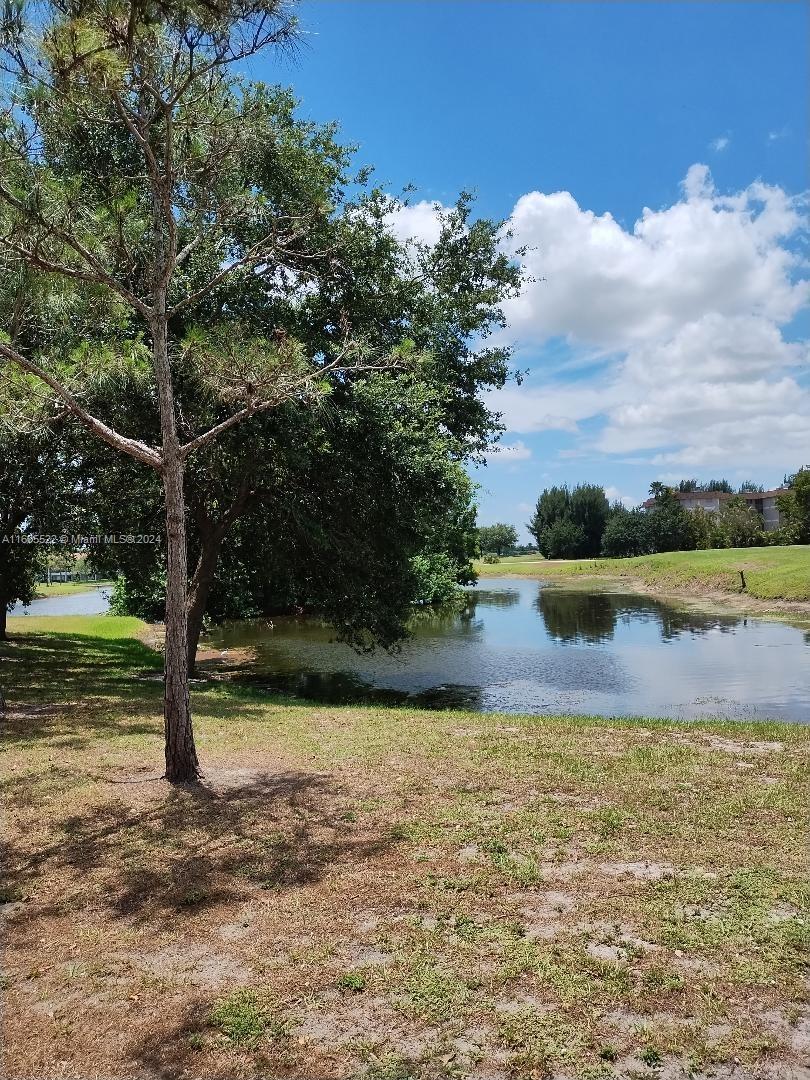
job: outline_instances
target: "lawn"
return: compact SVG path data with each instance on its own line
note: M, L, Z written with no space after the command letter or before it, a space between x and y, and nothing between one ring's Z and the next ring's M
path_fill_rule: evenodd
M475 567L481 577L514 574L547 578L568 577L603 577L636 581L664 592L668 591L741 593L740 570L744 572L747 595L766 600L810 601L810 547L805 546L719 549L667 553L624 559L597 559L562 561L546 561L536 554L503 558L497 563L478 562Z
M797 725L605 720L322 706L259 695L219 680L195 685L193 697L205 781L199 787L171 789L161 779L159 657L143 642L144 625L111 617L48 619L9 620L15 640L0 647L1 677L10 707L5 723L4 797L6 833L5 1076L78 1080L289 1078L296 1080L522 1080L700 1076L796 1078L810 1044L810 1023L801 1003L807 956L806 789L810 731Z

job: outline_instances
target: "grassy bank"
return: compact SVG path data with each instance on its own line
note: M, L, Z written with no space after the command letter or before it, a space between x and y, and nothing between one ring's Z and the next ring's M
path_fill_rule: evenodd
M798 726L616 721L322 706L251 694L224 682L203 683L193 690L198 742L207 777L197 789L169 789L159 777L161 753L159 659L142 641L143 624L112 618L39 619L9 620L15 640L0 647L3 682L9 702L4 790L7 833L6 1074L22 1079L265 1078L399 1080L640 1077L702 1075L727 1067L726 1076L788 1078L807 1047L808 1022L801 1019L807 889L804 823L809 731Z
M39 583L36 588L36 598L48 598L56 596L73 595L90 591L101 586L112 587L112 581L100 581L94 582L86 581L84 582L67 582Z
M548 561L533 555L504 558L493 564L478 562L475 567L481 577L513 574L545 578L600 577L640 584L661 592L714 593L741 594L740 570L744 572L747 595L759 599L810 602L810 546L721 549L666 553L635 558L557 561Z

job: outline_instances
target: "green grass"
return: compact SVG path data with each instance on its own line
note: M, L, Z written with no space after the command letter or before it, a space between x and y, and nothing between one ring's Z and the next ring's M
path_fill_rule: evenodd
M475 567L481 577L515 574L540 578L601 577L641 582L660 591L715 592L741 593L740 569L745 573L747 594L765 600L810 601L810 547L806 546L719 549L667 553L626 559L597 559L562 561L547 561L538 556L528 555L504 558L494 564L479 562Z
M316 705L247 691L221 680L198 684L192 691L198 747L206 774L200 787L171 789L160 780L162 745L159 657L145 645L143 623L108 617L10 620L11 642L0 646L3 685L8 699L3 795L7 834L6 1039L21 1076L192 1075L200 1080L271 1076L459 1080L491 1062L515 1078L561 1074L576 1080L605 1080L615 1061L695 1069L793 1069L810 931L806 870L809 728L788 724L542 717Z
M36 587L36 598L47 598L66 595L73 595L90 591L99 587L112 585L112 581L99 581L87 582L65 582L39 583Z

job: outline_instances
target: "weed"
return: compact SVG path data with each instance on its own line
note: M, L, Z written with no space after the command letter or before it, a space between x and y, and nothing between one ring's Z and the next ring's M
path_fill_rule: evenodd
M357 993L364 991L366 988L366 977L364 973L360 971L351 971L342 974L338 980L338 986L340 989L347 990Z
M644 973L643 982L645 990L652 992L669 992L682 989L684 985L684 980L680 975L656 965L651 967Z
M626 819L625 814L621 811L615 808L603 808L596 812L595 828L599 836L604 839L608 839L613 837L623 829Z
M260 1001L259 996L255 991L247 989L239 989L223 999L212 1009L209 1019L210 1026L214 1027L233 1045L248 1048L256 1046L261 1039L279 1037L288 1033L288 1026L285 1022L273 1017Z
M643 1048L639 1053L639 1059L645 1064L653 1068L659 1068L663 1062L663 1058L659 1050L652 1046L648 1045Z

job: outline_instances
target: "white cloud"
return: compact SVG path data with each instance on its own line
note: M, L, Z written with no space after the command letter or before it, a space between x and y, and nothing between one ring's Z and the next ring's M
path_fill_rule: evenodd
M769 131L768 136L768 141L771 142L786 138L789 134L789 129L786 127L783 128Z
M401 205L387 216L389 228L395 237L403 244L412 239L432 245L438 241L441 229L440 212L443 208L437 202L421 201L410 205Z
M709 148L717 152L722 152L729 146L731 139L727 136L720 136L711 141Z
M532 450L521 441L507 445L495 444L485 455L488 464L509 463L530 459L532 455Z
M622 495L619 489L614 486L609 486L605 488L605 494L610 503L619 502L627 508L630 509L638 505L642 500L636 499L628 495Z
M533 279L508 307L509 337L521 348L537 347L553 339L566 339L573 354L601 360L596 373L564 382L558 377L544 385L511 386L490 395L489 404L503 412L508 429L518 433L554 429L577 435L583 421L599 418L602 430L590 438L593 449L611 454L644 452L651 463L692 465L788 465L805 454L810 424L810 395L802 386L800 373L810 365L808 344L787 341L782 330L810 299L810 283L801 276L807 268L790 246L806 229L803 202L759 181L731 197L717 192L706 165L691 166L682 184L682 199L660 210L646 209L630 231L608 214L598 215L580 208L569 192L529 193L517 201L510 222L515 247L527 245L526 267Z

